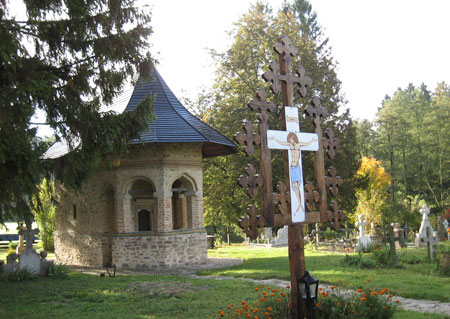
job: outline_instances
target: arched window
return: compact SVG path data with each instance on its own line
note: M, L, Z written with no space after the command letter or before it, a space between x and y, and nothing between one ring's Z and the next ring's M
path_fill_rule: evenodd
M138 231L151 231L152 229L152 223L151 212L145 209L138 211Z

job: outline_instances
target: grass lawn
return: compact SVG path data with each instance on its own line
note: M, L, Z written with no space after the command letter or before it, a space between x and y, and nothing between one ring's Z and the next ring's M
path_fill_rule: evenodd
M243 300L250 302L256 300L255 284L237 280L229 280L220 281L209 279L191 279L183 277L143 276L118 276L114 278L104 278L76 273L71 273L67 279L58 280L54 279L38 279L33 281L16 283L0 282L0 318L106 318L131 318L192 319L213 318L212 314L220 310L225 310L231 303L238 305ZM444 315L429 315L406 311L399 309L393 319L449 319Z
M393 294L407 298L434 300L448 302L450 301L450 278L438 276L434 273L435 265L431 263L422 263L413 265L403 264L403 269L360 269L341 265L341 261L346 255L339 253L316 252L305 250L306 260L306 267L321 283L340 285L340 279L354 287L359 287L363 281L370 279L374 285L380 288L388 288ZM244 264L221 270L214 270L202 271L199 275L217 275L263 279L276 278L290 281L290 277L287 248L257 248L249 249L245 246L233 246L229 247L223 247L208 251L210 257L238 257L244 259ZM412 255L424 258L427 254L425 249L406 249L398 252L400 256L406 258Z

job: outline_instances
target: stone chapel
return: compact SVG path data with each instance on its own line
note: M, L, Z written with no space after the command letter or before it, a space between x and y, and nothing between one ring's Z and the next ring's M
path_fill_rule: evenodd
M58 262L76 265L102 267L114 264L119 268L145 269L174 267L201 264L207 262L207 236L203 221L202 158L227 155L235 152L235 145L228 139L188 112L165 83L158 71L153 68L153 80L149 83L139 83L134 89L130 97L124 100L124 112L133 110L149 92L154 98L154 111L157 118L149 124L149 131L140 134L140 138L132 142L130 153L114 169L98 173L85 184L79 194L69 190L60 184L57 185L58 204L56 210L55 252ZM57 158L67 153L67 149L60 145L55 145L46 152L46 158Z

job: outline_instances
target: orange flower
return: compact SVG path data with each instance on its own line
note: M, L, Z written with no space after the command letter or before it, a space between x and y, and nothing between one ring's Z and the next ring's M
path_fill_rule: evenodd
M255 288L256 293L259 289L257 288Z
M373 293L372 291L372 296L376 296L378 294L375 290Z
M292 288L288 285L288 286L285 287L288 289Z
M245 301L241 301L241 304L244 305L247 303Z
M368 298L364 297L360 299L363 301L366 301L367 299Z
M368 295L366 294L361 295L364 297L365 297Z
M277 297L276 302L280 302L281 300L282 299L278 298Z
M320 291L321 291L324 289L322 288L317 289Z
M268 311L272 311L273 310L272 307L269 306L267 309Z
M286 297L286 294L284 293L279 294L283 297Z
M260 287L261 289L265 287L263 286L262 284Z
M400 303L400 300L396 300L396 303Z
M260 302L264 302L266 300L264 298L260 298Z
M270 315L268 314L270 313L266 312L263 314L267 317Z
M360 293L364 290L361 289L356 290L359 292L357 293Z
M385 310L386 308L386 306L382 306L382 309Z
M339 302L338 301L337 306L341 306L341 303Z
M255 316L254 319L259 319L259 317L257 316Z
M364 284L366 284L366 281L361 282Z
M392 298L393 297L392 292L390 295L389 293L389 298Z
M247 318L251 318L251 315L249 314L247 314Z
M271 295L272 297L276 295L274 294L273 292Z
M320 303L321 304L319 301L317 304L316 302L316 307L320 307Z
M333 290L337 288L337 286L331 286L330 288Z

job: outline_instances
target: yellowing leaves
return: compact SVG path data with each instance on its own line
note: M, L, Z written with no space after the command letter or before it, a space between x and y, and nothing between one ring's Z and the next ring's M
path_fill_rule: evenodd
M370 223L381 224L382 207L387 204L388 195L387 191L391 182L391 176L385 171L384 167L381 166L382 162L378 161L374 158L363 157L362 160L361 165L356 174L361 179L366 178L367 180L365 187L359 188L356 192L357 202L356 215L363 214Z

